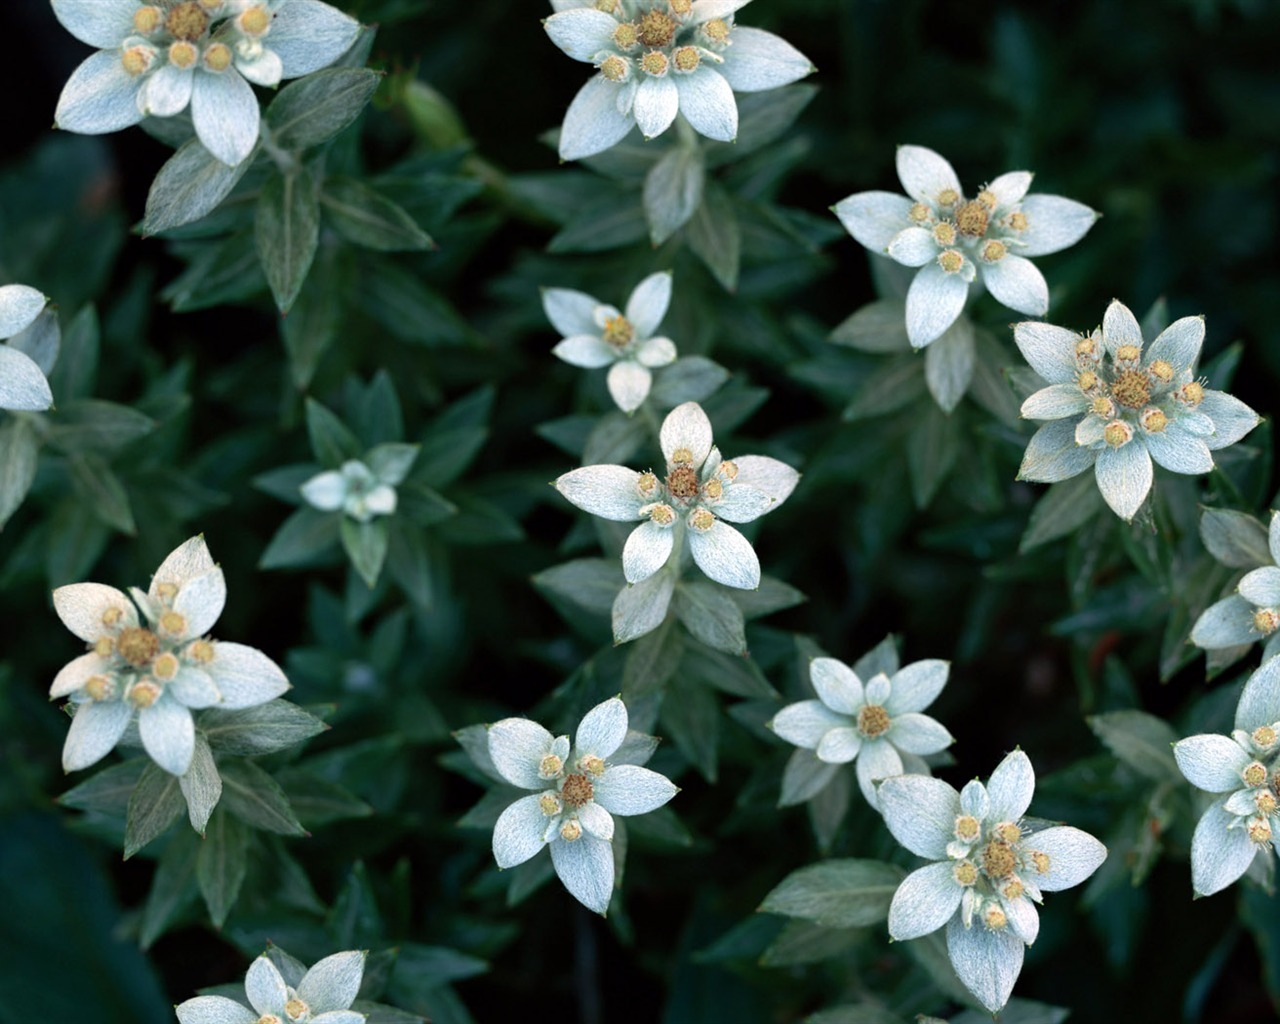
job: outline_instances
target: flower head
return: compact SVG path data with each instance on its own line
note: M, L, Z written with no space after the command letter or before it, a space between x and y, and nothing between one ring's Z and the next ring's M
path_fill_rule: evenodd
M622 700L613 697L592 709L582 719L571 747L568 736L553 737L545 728L525 718L509 718L493 724L488 731L488 751L494 767L508 783L534 792L513 802L500 816L494 828L493 853L500 869L520 865L548 846L556 873L572 895L591 910L604 914L614 886L613 817L644 814L666 804L678 790L667 778L640 765L652 750L651 744L624 744L628 734L628 715Z
M51 407L53 399L44 371L34 358L14 344L0 345L0 409L20 411L41 411ZM45 309L48 299L37 290L25 285L11 284L0 287L0 340L13 338L31 326Z
M1174 745L1174 754L1182 774L1197 788L1219 796L1203 814L1193 834L1191 854L1193 888L1198 895L1210 895L1223 889L1242 876L1260 852L1269 859L1272 848L1280 850L1280 688L1280 662L1272 658L1250 677L1241 693L1231 735L1202 734L1183 739Z
M1263 656L1264 662L1280 653L1280 513L1273 512L1268 534L1268 546L1273 564L1252 569L1240 580L1237 593L1213 604L1201 614L1191 631L1190 641L1201 648L1213 650L1249 645L1260 640L1264 641Z
M190 106L195 132L208 151L225 164L236 165L249 155L258 139L260 120L259 104L249 83L274 87L283 79L301 76L332 64L352 45L360 29L357 20L318 0L53 0L54 15L75 37L99 49L76 69L62 91L55 116L59 128L83 134L109 133L136 124L147 116L170 117Z
M187 772L194 752L194 710L216 706L229 711L260 705L279 696L290 687L281 669L262 652L244 645L211 640L206 635L224 608L226 590L222 570L214 564L202 537L191 538L168 555L156 572L147 593L131 587L132 602L123 592L104 584L82 583L60 587L52 593L55 610L66 626L89 645L89 651L63 667L50 688L50 698L68 697L76 709L63 750L63 770L70 772L93 765L114 748L135 716L144 749L161 768L179 777Z
M873 807L878 807L875 782L908 771L926 776L930 770L920 756L938 753L955 741L947 729L931 717L920 713L934 701L947 681L949 663L934 659L913 663L890 675L879 673L864 684L855 672L837 659L822 657L810 661L810 677L819 698L791 704L779 711L770 724L775 734L799 747L814 750L818 759L829 764L843 764L856 761L856 775L865 799Z
M679 537L687 537L693 560L709 578L731 587L754 590L760 583L759 561L746 537L728 523L749 522L772 510L789 496L800 476L796 471L773 458L749 455L732 461L723 459L713 443L710 422L699 404L688 401L672 410L661 425L660 442L666 465L664 474L640 473L618 465L589 466L565 473L554 484L569 501L586 511L614 521L646 520L629 535L622 554L624 574L629 584L645 580L667 565Z
M676 347L668 337L654 335L667 311L671 296L672 278L669 272L651 274L638 284L627 301L625 313L584 293L567 289L551 288L543 292L543 307L549 319L564 336L552 351L557 357L573 365L590 368L609 366L607 382L611 396L622 411L631 413L641 405L649 393L652 381L651 369L671 364L676 357Z
M254 960L246 974L245 993L252 1010L242 1003L224 996L200 996L184 1001L175 1008L180 1024L364 1024L366 1014L350 1009L359 992L366 956L364 951L341 952L320 960L309 969L276 949L271 956L263 955Z
M367 523L377 516L393 515L397 507L397 497L395 486L402 482L408 466L382 467L375 462L376 470L360 460L348 460L337 470L324 471L312 477L301 485L302 496L311 506L321 511L341 511L347 516L361 523ZM397 449L411 446L396 445Z
M626 0L606 5L584 0L568 4L556 3L557 11L543 23L554 44L574 59L595 65L598 73L582 87L568 109L559 139L560 157L569 161L606 151L637 125L647 139L667 131L679 113L702 136L729 142L737 136L738 114L734 93L763 91L795 82L814 70L808 59L781 38L764 30L735 26L733 14L750 0Z
M1002 305L1029 315L1042 316L1048 309L1048 287L1041 273L1027 258L1056 252L1077 242L1096 221L1097 213L1081 203L1054 195L1027 195L1033 175L1025 171L1008 172L996 178L970 198L965 196L953 167L941 155L923 146L903 145L897 151L897 173L908 196L879 191L856 193L844 199L833 209L851 235L871 251L883 254L906 266L919 267L907 295L906 324L911 345L919 349L941 336L962 313L974 281L980 281Z
M1051 421L1040 428L1027 447L1019 478L1046 483L1070 478L1093 465L1100 492L1110 507L1126 521L1133 518L1150 491L1153 475L1152 460L1175 473L1202 474L1214 468L1211 452L1234 444L1259 422L1257 413L1232 396L1206 387L1193 376L1206 329L1202 317L1185 317L1170 325L1147 347L1133 312L1115 299L1106 311L1101 329L1085 336L1038 321L1015 325L1014 339L1029 364L1049 385L1028 397L1020 410L1025 418Z
M1088 878L1106 857L1106 847L1086 832L1069 826L1039 827L1024 818L1034 791L1034 771L1025 753L1015 750L999 764L986 785L974 779L959 793L942 780L908 774L884 780L879 789L880 808L889 829L904 848L934 862L913 872L898 886L891 903L887 927L894 940L914 939L945 926L949 957L961 981L994 1014L1007 1002L1022 965L1024 947L1036 941L1039 923L1036 907L1045 892L1069 888Z

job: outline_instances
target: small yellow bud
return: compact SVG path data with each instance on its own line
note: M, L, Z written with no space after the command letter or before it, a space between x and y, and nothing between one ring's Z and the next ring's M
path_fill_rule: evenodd
M158 700L162 693L161 689L156 683L145 679L137 682L131 687L128 693L128 698L131 704L138 708L143 709L150 707Z
M169 652L163 652L154 659L151 668L152 675L163 681L173 680L179 670L180 663L177 657Z
M1245 785L1250 788L1256 788L1265 784L1268 777L1268 772L1266 767L1257 760L1247 765L1241 772L1241 777Z
M932 216L932 212L928 206L922 203L915 203L910 208L908 212L908 218L913 222L919 224L929 220Z
M84 683L84 690L93 701L101 701L110 699L116 695L116 683L111 677L100 675L93 675Z
M964 263L964 257L959 251L952 249L947 249L938 256L938 264L947 274L958 273L963 269Z
M138 45L124 49L121 56L122 66L127 74L132 77L136 77L146 72L151 66L154 60L155 52L152 48Z
M614 30L613 37L614 44L620 49L627 51L634 49L639 43L637 27L632 22L623 22Z
M1014 878L1001 888L1001 894L1007 899L1012 901L1022 897L1024 893L1025 889L1020 880Z
M606 13L612 14L616 13L619 7L620 0L595 0L595 8Z
M977 201L987 208L988 211L994 211L998 204L998 198L991 190L983 188L977 195Z
M1038 874L1044 874L1048 872L1050 867L1050 856L1041 851L1032 851L1030 855L1031 862Z
M559 832L561 838L568 842L573 842L579 839L582 834L582 828L578 821L570 819L562 823Z
M156 596L162 601L168 603L178 594L179 586L175 583L166 581L155 585Z
M1103 436L1106 443L1114 448L1118 448L1131 441L1133 436L1133 430L1126 422L1117 419L1108 423L1104 429Z
M123 618L123 611L118 607L113 606L108 608L102 613L101 620L103 626L110 628L116 626Z
M603 774L606 768L605 760L596 755L587 755L579 759L577 766L580 770L592 776L598 777Z
M608 344L616 348L623 348L634 339L634 327L626 317L621 315L605 319L602 335L602 339Z
M551 817L558 815L562 810L562 804L558 796L554 793L549 792L545 792L539 796L539 807L544 816Z
M1262 635L1269 635L1280 628L1280 614L1270 608L1257 608L1254 613L1252 619L1254 629Z
M723 485L719 479L713 477L706 482L703 488L704 495L711 500L717 500L721 498L723 494Z
M676 16L683 16L690 13L692 5L692 0L669 0L669 8L672 14Z
M1082 336L1076 343L1075 347L1077 362L1097 362L1099 355L1099 346L1097 340L1091 336Z
M1140 357L1141 351L1139 347L1131 344L1121 345L1116 351L1115 356L1117 362L1136 362Z
M653 496L656 492L658 488L658 480L655 474L651 472L646 472L641 474L637 482L637 492L641 498L645 498Z
M1264 815L1269 815L1275 812L1277 808L1277 798L1268 790L1261 790L1255 796L1255 804L1259 812Z
M731 460L724 460L720 465L718 472L731 482L736 479L739 471L736 463Z
M1270 842L1272 837L1272 830L1268 820L1264 817L1250 819L1247 828L1250 840L1259 845L1264 845Z
M161 25L164 19L164 14L161 9L153 5L148 5L139 8L133 15L134 30L143 35L149 35L157 30Z
M705 532L711 529L715 521L715 516L708 510L704 508L696 508L689 517L688 521L689 527L700 532Z
M302 1000L295 996L287 1001L284 1008L287 1016L294 1020L297 1020L310 1013L310 1007Z
M599 70L605 79L612 82L623 82L629 80L631 69L631 65L626 59L616 54L611 54L603 60L599 66Z
M200 664L207 664L213 660L215 652L213 641L202 639L188 645L184 653L186 657Z
M1168 383L1173 379L1174 373L1174 368L1167 360L1160 359L1152 362L1148 368L1148 372L1160 383Z
M1177 399L1193 409L1203 402L1205 392L1203 386L1199 382L1191 381L1179 388L1176 394Z
M1022 832L1020 828L1016 823L1010 822L1006 822L998 825L995 830L995 834L1004 842L1011 844L1018 842L1022 837Z
M670 526L674 523L675 517L675 511L670 505L664 504L656 504L650 509L649 514L651 520L658 525L665 527Z
M1003 259L1007 253L1007 247L1003 242L993 239L986 242L983 247L982 252L982 258L989 263L996 263Z
M989 930L998 931L1004 929L1007 924L1007 916L1001 908L993 904L986 906L983 912L983 920Z
M1008 218L1008 224L1011 229L1020 232L1025 231L1028 226L1028 220L1025 214L1020 211L1011 214Z
M959 207L956 212L955 220L960 233L970 237L980 237L985 234L989 221L989 210L979 201L970 201Z
M672 463L676 465L691 464L693 460L693 455L690 449L686 447L679 447L673 451L671 458Z
M244 34L255 38L266 34L271 25L272 16L265 6L259 5L249 8L242 12L237 19L237 26Z
M1086 370L1081 372L1077 378L1077 384L1082 391L1087 393L1096 390L1099 384L1099 378L1095 372Z
M1116 415L1116 407L1110 398L1104 395L1100 395L1094 398L1090 406L1091 412L1103 418L1110 419Z
M563 769L563 760L558 756L554 754L547 754L540 760L538 772L539 776L544 779L550 779L558 777Z
M933 231L934 238L937 244L941 246L946 247L954 245L956 240L956 231L954 225L946 221L936 224Z
M1144 430L1150 433L1159 433L1164 431L1168 424L1167 415L1161 410L1154 407L1149 407L1142 412L1140 420Z
M938 193L936 198L939 205L944 206L953 206L960 198L959 194L956 190L949 188L945 188Z
M93 644L93 652L101 658L106 658L111 656L115 650L115 641L110 637L105 636L100 638Z
M731 31L729 23L720 17L706 21L701 27L701 33L707 41L716 46L722 46L728 43Z
M225 71L232 64L233 56L229 47L220 42L215 42L205 49L203 56L203 63L208 70L219 73Z
M198 40L205 32L209 24L209 16L196 0L187 0L171 8L164 26L175 39L191 41Z
M181 613L170 610L163 613L160 617L158 624L159 631L168 637L181 638L187 630L187 620Z
M676 72L689 73L699 68L701 56L697 48L693 46L682 46L675 50L672 57Z
M196 46L189 42L183 41L177 41L170 45L168 54L170 63L177 68L185 70L195 65L199 58L199 52ZM177 589L174 584L169 583L160 585L169 589L175 594Z
M676 20L666 13L658 10L651 10L640 17L637 27L639 41L647 47L664 47L670 45L674 38L678 27Z
M1276 730L1271 726L1267 725L1263 725L1255 729L1251 735L1251 738L1254 744L1261 749L1266 750L1273 746L1276 742L1277 738Z
M640 67L647 74L653 77L662 77L666 75L669 69L669 61L666 55L658 50L650 50L643 55L640 60Z
M954 833L957 839L966 842L973 842L978 838L980 831L980 824L977 818L971 815L962 815L956 818Z
M975 884L978 879L978 872L977 868L971 861L965 860L961 860L954 865L953 872L953 878L959 885L967 887Z

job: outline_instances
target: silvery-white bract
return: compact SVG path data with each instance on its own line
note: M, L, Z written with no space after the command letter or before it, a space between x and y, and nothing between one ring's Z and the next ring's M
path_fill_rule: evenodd
M652 383L651 369L667 365L675 360L677 353L674 343L667 337L654 335L667 311L671 299L672 276L668 271L649 275L635 287L627 301L625 313L582 292L559 288L546 288L542 294L544 312L563 337L552 352L566 363L585 368L609 367L606 386L621 411L632 413L648 396Z
M1099 215L1080 202L1053 195L1027 195L1033 174L1020 170L1000 175L967 200L951 164L932 149L908 144L897 149L897 171L907 196L877 190L848 195L833 210L856 240L874 253L886 255L902 265L920 268L912 282L906 299L906 326L911 345L920 349L939 337L959 318L975 281L981 282L1001 304L1025 314L1039 316L1049 309L1048 287L1042 274L1027 257L1045 255L1070 247L1088 231Z
M1234 444L1260 422L1257 413L1227 393L1209 389L1193 378L1205 332L1203 317L1185 317L1168 326L1145 350L1141 329L1131 310L1115 299L1105 313L1101 329L1085 335L1038 321L1014 325L1015 342L1030 365L1049 385L1027 397L1020 411L1025 418L1048 421L1029 442L1018 478L1047 484L1070 478L1093 466L1100 492L1110 507L1126 521L1132 519L1149 493L1153 479L1152 460L1168 470L1184 474L1202 474L1214 468L1211 452Z
M834 658L820 657L810 661L810 678L819 699L797 702L781 709L769 724L775 734L807 751L813 751L817 759L833 768L856 760L856 776L864 797L873 808L878 807L875 782L905 773L929 775L929 768L921 756L939 753L955 740L942 724L921 712L933 702L947 683L949 663L934 659L915 662L890 675L880 672L864 683L851 668Z
M0 348L0 409L19 411L42 411L51 407L53 399L45 373L35 359L13 344L2 344ZM35 288L18 284L0 286L0 339L10 339L24 331L34 323L46 306L48 299Z
M308 970L298 961L276 949L253 960L246 976L245 989L248 1005L221 995L197 996L174 1007L180 1024L365 1024L366 1014L350 1009L359 992L367 953L360 951L350 951L334 954L317 962Z
M396 486L403 482L419 450L418 444L388 443L372 448L362 460L346 460L338 470L328 470L315 475L300 486L301 494L308 504L320 511L341 511L347 516L361 523L367 523L377 516L393 515L397 507Z
M572 58L595 65L599 72L584 85L569 106L559 137L560 158L574 160L600 153L616 144L636 125L648 140L665 132L680 114L696 132L714 140L731 141L737 136L738 112L734 92L760 92L795 82L815 70L808 59L791 45L768 31L734 25L734 13L751 0L552 0L557 12L543 22L552 41Z
M203 538L196 536L172 551L157 569L147 593L131 587L132 599L113 587L95 583L70 584L53 591L54 608L64 624L90 647L89 652L71 661L55 676L49 698L69 697L75 711L63 750L62 765L67 773L93 765L116 746L135 717L142 746L158 766L174 775L183 776L191 765L195 739L192 711L212 707L233 710L264 704L290 689L288 681L273 660L250 646L213 640L206 636L224 608L226 589L222 570L214 564Z
M1237 593L1213 604L1200 615L1191 631L1190 642L1201 648L1215 650L1247 645L1265 639L1263 650L1264 662L1280 653L1280 513L1273 512L1268 534L1268 544L1273 565L1253 569L1240 580Z
M657 741L628 731L628 714L620 698L610 698L584 715L571 748L568 736L555 737L539 724L523 718L507 718L488 728L488 751L494 767L508 783L532 792L504 809L494 828L493 853L499 867L505 869L526 862L548 845L555 870L569 893L594 912L605 914L614 887L613 815L628 816L647 813L667 803L679 790L667 777L641 766L649 757Z
M1024 819L1034 793L1035 773L1026 754L1017 749L1002 760L985 786L975 778L960 792L941 780L910 774L887 779L879 786L880 809L893 836L911 852L934 862L909 874L897 888L889 910L888 927L892 939L905 940L925 935L945 926L948 954L960 980L992 1014L998 1012L1008 1000L1022 966L1025 946L1035 942L1040 924L1036 906L1045 891L1058 891L1078 884L1091 875L1106 857L1106 847L1091 835L1075 828Z
M274 88L283 79L303 76L333 63L352 45L360 29L357 20L318 0L69 0L52 0L55 16L78 40L100 49L77 68L62 91L55 116L57 127L82 134L109 133L134 125L147 116L170 117L189 107L196 133L208 152L227 165L237 165L250 154L259 136L260 110L250 83Z
M771 457L750 455L734 460L723 459L713 443L711 423L697 402L686 402L669 412L660 429L660 445L667 464L663 478L651 471L640 473L619 465L588 466L566 473L554 481L558 491L584 511L615 521L646 520L630 534L622 554L624 577L633 584L649 578L663 568L686 536L694 562L712 580L739 589L756 589L760 580L760 563L749 541L729 523L747 523L776 508L790 495L800 477L794 469Z
M1248 870L1258 852L1265 851L1265 871L1269 875L1274 864L1269 855L1273 848L1280 852L1280 707L1280 660L1269 660L1249 678L1241 694L1231 735L1201 734L1181 740L1173 746L1176 761L1184 776L1197 788L1213 794L1223 794L1204 812L1193 834L1191 851L1192 885L1197 895L1211 895L1231 884Z

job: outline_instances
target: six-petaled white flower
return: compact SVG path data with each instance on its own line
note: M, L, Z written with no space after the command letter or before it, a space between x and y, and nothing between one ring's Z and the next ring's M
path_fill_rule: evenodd
M108 133L134 125L147 116L169 117L189 107L198 138L214 157L228 165L238 164L249 155L258 139L261 113L250 83L274 87L283 79L303 76L333 63L352 45L360 29L357 20L318 0L69 0L52 0L56 18L79 40L100 49L77 68L62 90L55 117L58 128L84 134Z
M308 504L321 511L341 511L347 516L361 523L367 523L377 516L393 515L397 507L396 486L402 483L416 457L419 446L400 443L388 443L371 448L362 460L346 460L339 469L323 471L300 485L301 494Z
M1213 604L1200 615L1191 631L1190 641L1201 648L1213 650L1249 645L1264 639L1263 662L1280 653L1280 512L1273 512L1268 534L1268 545L1273 565L1252 569L1239 581L1238 592Z
M577 93L566 114L559 141L560 157L570 161L606 151L637 126L647 139L664 133L680 114L696 132L715 140L730 141L737 136L738 112L734 92L760 92L795 82L814 70L809 60L788 43L768 31L734 25L734 13L751 0L586 0L554 4L558 11L543 23L554 44L575 59L595 65L599 72Z
M61 759L67 772L93 765L115 747L136 715L142 747L161 768L179 777L188 771L195 747L193 710L214 707L230 710L257 706L282 695L290 686L280 668L262 652L244 645L213 640L205 636L224 608L226 589L222 571L213 561L202 537L193 537L169 554L155 573L148 592L130 588L136 607L123 592L104 584L84 583L62 586L53 592L54 607L64 624L91 649L72 661L57 674L50 690L50 698L69 697L75 709Z
M197 996L174 1007L180 1024L364 1024L367 1015L350 1008L360 989L366 956L364 951L341 952L322 959L307 970L298 962L275 951L281 968L264 954L253 961L246 975L245 993L252 1010L239 1001L220 995Z
M903 145L897 151L897 171L907 197L879 190L848 195L833 210L855 239L874 253L885 254L904 266L920 267L909 288L906 304L906 327L911 344L918 349L940 337L960 316L974 283L979 281L1003 305L1029 315L1044 315L1050 300L1045 279L1027 257L1051 254L1075 244L1090 228L1099 214L1080 202L1053 195L1027 195L1033 174L1020 170L1001 175L967 199L954 170L946 159L925 146Z
M934 659L911 663L890 676L880 673L864 683L852 669L834 658L820 657L810 661L810 678L819 698L791 704L779 711L769 725L778 736L804 749L813 750L819 760L835 766L856 760L856 776L865 798L872 807L878 807L875 782L907 772L928 775L930 770L921 755L936 754L955 741L947 729L933 718L920 713L934 701L947 682L949 663Z
M1213 794L1223 794L1204 812L1193 834L1191 852L1192 883L1195 893L1210 896L1234 882L1247 870L1261 851L1269 862L1272 849L1280 851L1280 687L1280 661L1270 660L1252 675L1241 692L1231 735L1201 734L1181 740L1174 747L1175 759L1184 776L1197 788Z
M578 728L571 748L568 736L555 737L539 724L523 718L508 718L493 724L488 731L488 753L498 773L513 785L533 792L505 808L494 827L493 852L500 869L524 863L548 845L556 873L570 893L587 907L604 915L614 887L613 817L644 814L666 804L679 790L664 776L640 765L652 751L652 743L623 744L628 737L628 715L622 700L613 697L587 712Z
M1034 793L1035 775L1026 753L1016 750L1002 760L985 786L975 778L959 793L944 781L910 774L887 779L879 786L880 809L893 836L911 852L934 862L911 873L896 890L889 910L888 929L895 941L920 937L945 926L949 957L961 981L992 1014L998 1012L1008 1000L1023 963L1024 947L1035 942L1040 924L1036 906L1044 892L1069 888L1089 877L1106 858L1106 847L1091 835L1071 826L1042 825L1024 818Z
M772 510L789 496L799 479L797 471L775 459L754 454L727 461L714 446L711 425L701 406L691 401L672 409L660 428L660 445L667 464L663 478L651 471L642 473L617 465L588 466L563 474L554 484L569 501L588 512L613 521L646 520L629 535L622 556L624 574L629 584L643 581L663 568L686 536L694 562L711 579L731 587L750 590L759 586L761 565L749 541L729 523L747 523Z
M1048 421L1030 440L1019 474L1020 479L1049 483L1067 479L1093 466L1100 492L1110 507L1126 521L1135 515L1152 487L1153 461L1174 472L1199 475L1213 469L1212 451L1234 444L1259 422L1258 414L1233 396L1208 388L1193 376L1206 329L1202 317L1185 317L1168 326L1146 349L1138 321L1126 306L1114 299L1105 313L1101 328L1086 336L1042 322L1023 322L1014 327L1015 342L1030 365L1049 385L1027 397L1020 410L1025 418Z
M543 306L548 318L564 337L552 350L555 355L569 364L587 368L609 367L607 382L609 392L620 409L629 414L639 407L648 395L652 384L651 369L667 365L676 360L677 350L670 338L654 335L669 307L673 278L668 271L648 276L635 287L627 301L625 313L584 293L570 289L550 288L543 291Z
M41 411L51 407L53 399L45 374L35 360L15 346L3 343L0 347L0 409L20 411ZM0 339L8 339L20 334L34 323L46 306L48 299L36 289L25 285L11 284L0 287Z

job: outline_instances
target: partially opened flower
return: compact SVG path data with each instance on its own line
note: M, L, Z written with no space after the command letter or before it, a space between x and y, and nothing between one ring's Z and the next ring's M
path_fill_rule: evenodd
M113 750L135 717L144 750L160 767L174 775L183 776L191 765L195 741L192 711L212 707L232 710L257 706L282 695L290 686L281 669L262 652L244 645L213 640L206 635L224 608L226 590L222 570L214 564L202 536L191 538L168 555L154 575L148 592L130 588L134 603L123 592L104 584L84 583L62 586L53 592L54 607L64 624L89 646L89 652L71 661L58 673L50 689L50 698L69 697L75 711L63 751L63 769L68 772L88 767Z
M1049 483L1070 478L1092 467L1103 499L1123 520L1133 519L1154 482L1152 461L1173 472L1199 475L1213 469L1212 451L1234 444L1257 425L1261 418L1241 401L1194 378L1205 330L1203 317L1185 317L1173 323L1145 348L1140 326L1129 308L1114 299L1105 314L1101 328L1086 336L1042 322L1023 322L1014 327L1015 342L1030 365L1049 385L1026 398L1021 411L1025 418L1048 421L1030 440L1018 478Z
M647 139L666 132L679 114L697 132L714 140L731 141L737 136L738 112L734 92L761 92L794 82L814 71L809 59L779 37L764 30L735 26L733 14L751 0L605 0L596 3L556 4L557 12L543 22L549 37L570 57L594 65L599 72L581 88L567 111L559 141L560 156L567 161L587 157L611 148L636 125Z
M952 165L939 154L923 146L903 145L897 150L897 171L907 196L880 191L861 192L848 196L833 209L853 238L870 250L910 267L919 267L906 297L906 326L911 345L920 349L941 336L959 317L975 284L983 285L1001 304L1028 315L1041 316L1048 310L1049 298L1046 280L1028 257L1050 254L1074 245L1090 228L1099 214L1080 202L1053 195L1027 195L1033 175L1023 170L1002 174L967 199Z
M810 678L819 699L792 703L778 712L769 725L778 736L804 749L813 750L818 760L834 766L856 761L856 775L863 795L872 807L878 807L875 782L907 772L928 775L930 769L921 756L938 753L955 741L947 729L933 718L920 713L934 701L947 682L949 664L938 659L912 663L891 675L879 673L864 683L851 668L834 658L822 657L810 661Z
M604 915L614 887L613 815L627 816L647 813L667 803L679 790L665 776L641 766L652 751L653 743L623 744L628 735L628 715L622 700L612 697L584 715L571 745L567 736L555 737L540 725L525 718L507 718L488 727L488 750L496 772L513 785L533 792L509 805L495 824L492 849L499 868L515 867L549 846L554 869L569 892L588 908Z
M664 477L615 465L586 466L563 475L555 481L555 486L573 505L613 521L645 520L628 537L622 556L624 573L629 584L645 580L663 568L686 537L694 561L709 578L732 587L751 590L759 586L761 566L749 541L729 523L748 523L778 506L790 495L800 477L796 470L767 456L748 455L732 461L723 459L713 443L711 424L700 405L689 401L670 411L660 429L660 444L667 464Z
M1238 592L1213 604L1200 615L1192 629L1189 640L1195 645L1208 650L1217 650L1248 645L1264 639L1263 656L1264 662L1280 653L1280 513L1273 512L1268 534L1268 543L1271 559L1274 564L1253 569L1239 581Z
M1038 938L1039 917L1035 904L1042 901L1042 893L1073 887L1089 877L1106 858L1106 847L1090 834L1069 826L1049 825L1024 818L1034 793L1035 773L1025 753L1016 750L1004 758L985 786L975 778L960 792L941 780L910 774L887 779L879 787L880 808L891 834L909 851L934 862L911 873L897 888L889 908L888 930L895 941L920 937L945 926L948 954L959 979L994 1014L1006 1004L1022 967L1024 949Z
M14 345L0 345L0 409L19 411L41 411L51 407L53 399L45 374L35 360ZM0 286L0 339L8 339L20 334L34 323L46 306L48 299L35 288L18 284Z
M1192 885L1198 895L1212 895L1243 876L1259 853L1269 861L1273 850L1280 849L1280 661L1271 659L1249 678L1239 698L1232 735L1201 734L1184 739L1174 745L1174 754L1182 774L1197 788L1219 796L1204 813L1193 833L1191 853Z
M357 38L359 22L320 0L71 0L52 0L56 18L79 40L99 49L76 69L62 91L55 116L57 127L82 134L108 133L134 125L147 116L170 117L189 107L198 138L214 157L228 165L238 164L250 154L259 136L260 111L250 83L274 87L283 79L306 75L335 62Z
M367 953L360 951L341 952L322 959L306 971L301 964L276 950L273 954L280 967L267 955L259 956L251 965L246 975L245 989L248 1005L221 995L198 996L175 1006L180 1024L365 1024L366 1014L350 1009L359 992Z
M397 506L396 486L402 483L417 453L418 446L397 443L375 447L366 456L366 460L348 460L337 470L327 470L315 475L301 485L302 497L313 507L322 511L341 511L347 516L361 523L367 523L375 517L395 514ZM395 458L381 456L380 452L394 450Z
M622 411L630 413L639 407L648 395L652 384L652 369L670 364L677 357L676 347L670 338L655 335L671 301L672 276L668 271L649 275L635 287L627 301L625 313L584 293L570 289L550 288L543 291L543 306L548 318L564 337L552 352L566 363L587 368L609 367L607 383L611 396Z

